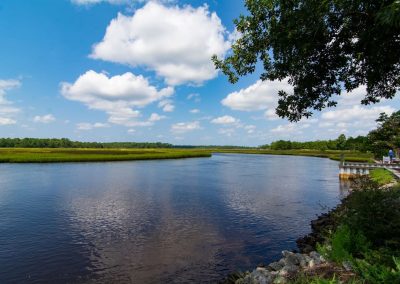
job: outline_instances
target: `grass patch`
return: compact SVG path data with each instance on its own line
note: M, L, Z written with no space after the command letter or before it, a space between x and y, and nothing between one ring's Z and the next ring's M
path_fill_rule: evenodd
M182 158L205 157L211 157L211 152L195 150L171 149L84 149L62 148L0 148L0 163L39 163L62 162L92 162L115 161L143 160L158 159L175 159Z
M380 185L383 185L391 183L395 181L393 174L389 171L385 169L375 169L370 172L370 176L372 180L376 182Z
M372 153L367 153L355 151L350 151L328 150L323 151L319 150L279 150L257 149L209 149L213 152L220 153L227 153L250 154L255 154L278 155L306 156L326 158L339 161L343 153L345 161L352 162L372 162L374 161Z
M344 261L350 263L356 273L364 283L387 283L400 284L400 191L398 186L394 186L386 188L381 186L375 181L367 177L361 177L352 186L353 190L351 194L344 199L340 210L335 215L337 226L334 230L327 232L326 242L317 246L320 253L328 259L341 265Z

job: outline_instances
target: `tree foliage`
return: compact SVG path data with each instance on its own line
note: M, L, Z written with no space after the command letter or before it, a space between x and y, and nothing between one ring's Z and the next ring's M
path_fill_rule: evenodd
M381 98L393 98L400 85L400 0L246 0L245 4L250 14L238 18L234 23L241 36L232 44L232 53L225 59L212 58L216 66L229 77L230 82L235 83L240 77L255 72L257 63L261 62L264 70L260 77L263 80L283 80L287 78L294 89L292 94L279 90L279 102L276 112L281 117L286 117L291 121L297 121L304 117L312 116L312 111L336 105L335 97L341 93L343 89L350 91L365 84L367 93L361 103L366 104L379 102Z
M0 148L8 147L11 148L170 148L173 146L170 144L157 142L153 143L143 142L110 142L106 143L94 142L86 142L72 141L66 138L57 139L25 138L22 139L18 138L0 138Z
M347 138L342 133L337 139L333 140L324 140L312 141L300 142L285 140L280 140L272 142L270 145L263 145L259 148L268 148L274 150L322 150L320 151L329 150L349 150L365 152L368 148L368 141L367 137L363 136L351 137Z
M370 149L375 155L377 157L387 156L388 150L392 149L396 150L400 148L400 111L396 111L390 116L384 113L381 113L379 118L377 119L378 125L377 129L371 131L368 135L369 145Z

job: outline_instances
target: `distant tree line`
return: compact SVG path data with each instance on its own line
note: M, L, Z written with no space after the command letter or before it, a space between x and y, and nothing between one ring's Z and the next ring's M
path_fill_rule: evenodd
M192 149L256 149L257 147L238 146L226 145L202 145L198 146L194 145L176 145L172 146L175 148Z
M36 138L0 138L0 147L3 148L7 147L12 148L171 148L174 146L172 144L157 142L152 143L146 142L108 142L104 143L96 142L88 142L72 141L66 138L57 139L55 138L50 139Z
M377 128L371 131L365 136L350 137L346 138L345 134L341 134L336 140L325 140L302 142L298 142L286 140L281 140L273 142L269 145L262 145L260 148L276 150L294 150L298 149L321 150L349 150L365 152L372 152L376 158L380 158L383 156L387 156L389 149L394 150L399 157L400 155L400 110L389 115L382 112L377 120Z
M324 151L325 150L349 150L365 152L369 150L368 137L364 136L350 137L348 138L343 134L334 140L321 140L313 141L299 142L287 140L280 140L273 142L269 145L264 145L260 146L260 148L276 150L298 150L303 149Z

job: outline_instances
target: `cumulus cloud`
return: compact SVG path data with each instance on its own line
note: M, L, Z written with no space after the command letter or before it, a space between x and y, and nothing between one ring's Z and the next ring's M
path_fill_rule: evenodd
M102 41L94 45L91 58L98 59L134 66L144 66L155 71L157 75L165 78L166 83L170 85L177 85L186 83L201 84L205 81L216 77L218 73L210 59L215 54L222 58L230 48L229 41L225 39L226 31L216 13L210 13L206 5L195 9L189 5L183 7L175 6L165 6L158 2L152 1L136 11L131 17L120 14L110 22Z
M156 113L152 113L149 119L149 122L154 122L159 121L166 118L166 116L160 115Z
M48 115L39 116L35 116L33 119L34 122L38 123L42 123L47 124L52 122L56 120L56 118L51 114L46 114Z
M179 133L184 134L182 133L190 132L196 130L201 129L200 123L198 121L195 121L191 122L182 122L174 124L171 127L171 131L175 133Z
M198 109L192 109L191 108L190 113L195 114L197 114L201 111Z
M160 101L158 105L159 108L163 108L161 109L165 112L173 112L175 108L175 106L173 104L172 100L162 100L164 101Z
M293 88L286 80L280 81L264 81L258 80L256 83L246 88L229 94L226 98L221 101L222 104L234 110L247 111L258 111L265 110L267 118L276 119L276 116L273 115L274 109L276 108L278 100L278 93L281 89L287 92L291 92Z
M105 123L101 123L97 122L98 123L78 123L77 126L77 130L91 130L97 128L104 128L109 127L109 124Z
M328 131L337 135L341 133L349 133L351 136L354 133L363 134L367 134L371 130L376 127L376 120L379 116L379 114L383 112L388 114L392 114L395 110L392 106L380 106L378 105L370 107L365 107L358 105L352 106L346 106L328 111L323 112L320 119L319 126L320 128L324 128Z
M227 115L219 117L218 117L212 120L211 119L211 123L218 124L234 124L239 122L239 120L231 116Z
M255 132L256 128L256 126L254 125L248 125L244 126L244 129L248 132L246 133L251 134Z
M140 75L136 76L130 72L120 75L109 77L105 74L90 70L83 74L73 84L65 82L61 84L61 93L67 99L80 102L84 104L90 109L105 111L109 116L108 122L130 127L137 126L148 126L149 122L142 122L137 120L141 115L139 110L132 108L140 108L170 96L174 93L174 89L170 87L158 90L154 86L150 85L147 79Z
M19 108L14 107L10 101L6 99L6 92L9 90L17 88L21 85L20 81L16 80L0 80L0 126L5 125L9 125L16 124L16 120L15 118L16 114L20 112Z
M301 125L294 123L289 123L287 124L279 125L271 130L271 132L275 133L291 135L294 134L302 134L304 129L306 129L310 127L310 124L301 124Z

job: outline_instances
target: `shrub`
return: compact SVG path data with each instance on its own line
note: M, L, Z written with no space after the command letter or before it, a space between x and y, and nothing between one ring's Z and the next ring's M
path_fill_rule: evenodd
M317 248L318 251L329 259L339 263L353 259L353 257L362 256L362 253L368 251L370 244L362 233L353 231L346 225L342 225L333 233L330 239L330 244L326 245L318 245Z
M384 246L388 246L393 249L400 250L400 190L394 187L383 189L377 183L367 179L364 179L356 185L354 190L344 202L344 211L342 222L354 231L362 233L373 246L377 247Z
M392 268L378 263L371 263L365 260L358 259L353 263L356 271L369 283L374 284L385 284L389 283L394 284L400 284L400 259L393 257L393 261L396 267Z

